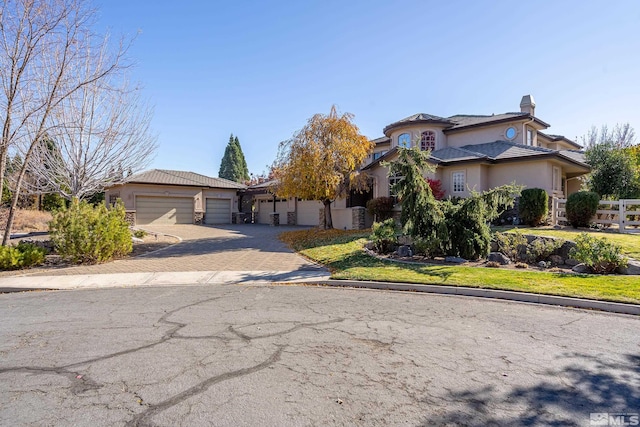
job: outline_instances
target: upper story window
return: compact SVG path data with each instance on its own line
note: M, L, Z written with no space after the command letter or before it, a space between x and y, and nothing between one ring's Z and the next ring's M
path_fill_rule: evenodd
M436 136L435 132L431 131L424 131L421 135L421 145L420 147L422 151L427 151L427 150L431 151L435 150L436 146Z
M452 189L454 193L459 193L464 192L465 188L466 182L465 172L463 171L452 172Z
M527 137L526 144L529 146L533 146L534 144L534 138L535 134L533 130L531 129L527 129Z
M410 148L411 144L410 140L410 136L408 133L404 133L398 136L398 146L404 148Z
M507 139L511 141L512 140L517 136L517 131L515 127L511 126L506 129L505 136Z
M386 152L387 151L381 151L379 152L374 152L373 155L373 159L374 161L378 159L383 156Z

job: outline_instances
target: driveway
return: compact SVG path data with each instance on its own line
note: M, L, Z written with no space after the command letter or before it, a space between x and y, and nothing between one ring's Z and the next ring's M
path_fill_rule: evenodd
M640 318L636 317L480 299L398 292L294 286L217 285L41 292L0 295L0 425L149 426L497 426L589 426L591 413L634 414L640 413Z
M151 231L174 235L184 239L181 243L139 257L116 261L100 265L71 267L59 269L50 269L33 275L48 276L57 275L102 274L146 272L224 271L310 271L323 269L293 252L276 237L283 231L304 229L300 227L273 227L255 224L242 224L216 227L210 226L184 225L144 227Z

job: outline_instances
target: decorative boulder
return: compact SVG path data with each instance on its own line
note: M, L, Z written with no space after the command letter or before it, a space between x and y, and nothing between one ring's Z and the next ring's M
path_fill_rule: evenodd
M561 257L565 260L569 259L570 258L569 253L572 248L576 247L576 243L572 241L565 241L563 245L557 250L556 249L555 254ZM565 261L568 265L572 265L569 263ZM572 264L575 265L577 264Z
M491 252L488 257L488 261L496 262L500 264L501 265L507 265L511 263L510 259L505 255L499 252Z
M581 263L580 262L580 261L570 258L566 258L568 259L565 259L565 264L571 266L575 266Z
M445 257L445 262L455 263L460 264L467 262L468 261L464 259L459 257L452 256L449 256Z
M589 273L590 271L588 267L585 264L581 263L576 265L572 268L573 273L574 272L579 273Z
M557 255L552 255L549 257L549 261L553 264L551 265L560 265L564 264L564 260L561 256Z
M627 275L640 275L640 261L633 260L629 260L628 263L627 267L623 268L618 268L617 273Z
M413 253L409 245L402 245L397 248L396 253L399 257L409 257L413 256Z

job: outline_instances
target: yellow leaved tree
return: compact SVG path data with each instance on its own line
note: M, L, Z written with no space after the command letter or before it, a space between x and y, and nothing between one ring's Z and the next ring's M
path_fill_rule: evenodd
M373 149L374 144L361 134L357 126L352 121L354 116L349 113L339 115L334 105L328 115L318 114L311 117L303 128L294 134L293 138L280 143L278 157L272 168L273 175L276 180L275 193L280 197L297 197L302 199L322 201L324 208L324 229L333 228L330 205L332 201L347 195L350 190L365 190L368 186L368 178L357 170Z

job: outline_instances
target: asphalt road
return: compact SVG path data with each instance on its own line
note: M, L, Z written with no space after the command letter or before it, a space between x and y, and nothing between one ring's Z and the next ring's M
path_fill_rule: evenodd
M290 286L206 285L0 294L0 425L155 426L259 426L352 425L372 426L459 425L479 426L494 425L589 425L590 413L640 413L640 319L636 317L472 298L383 291Z

